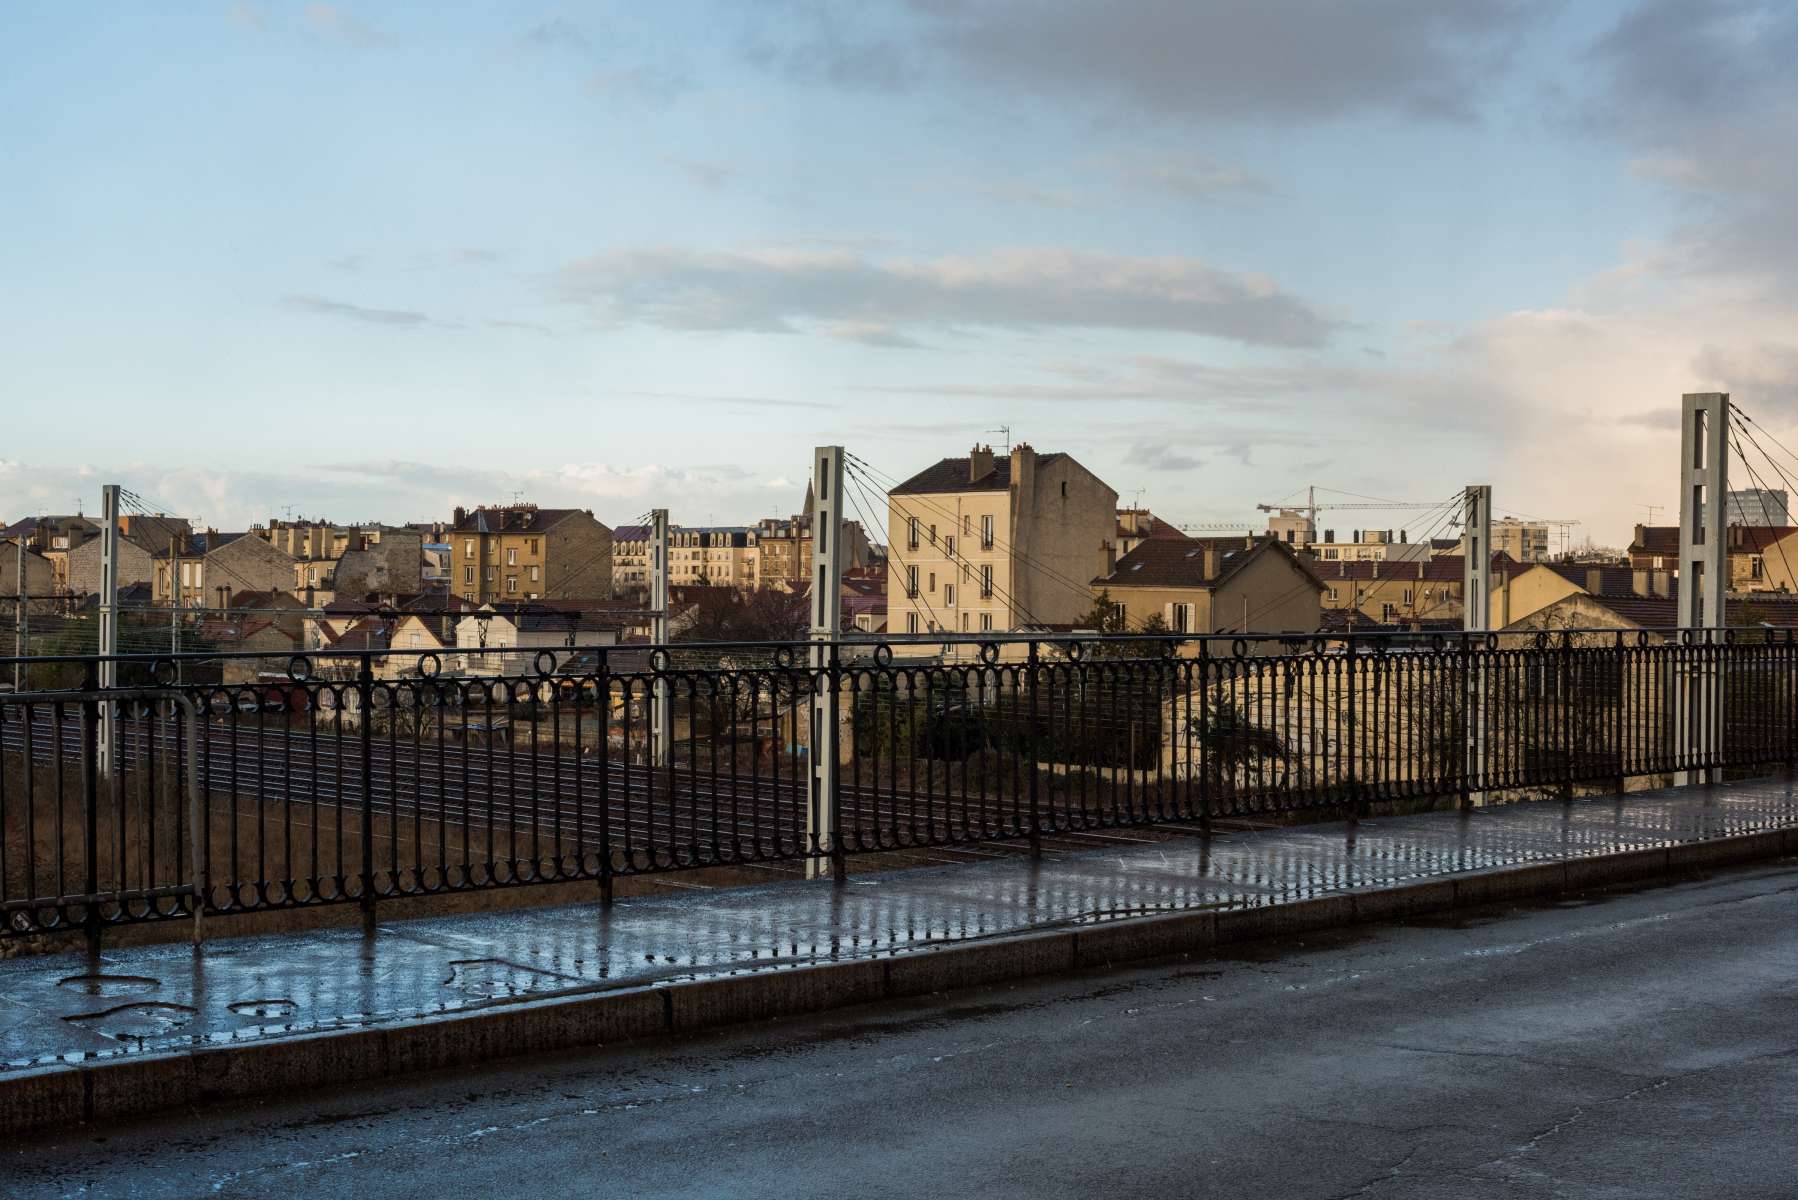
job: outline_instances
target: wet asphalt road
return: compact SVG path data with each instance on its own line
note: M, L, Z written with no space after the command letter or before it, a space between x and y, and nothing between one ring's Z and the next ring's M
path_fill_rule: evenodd
M0 1196L288 1197L824 1196L1481 1197L1798 1196L1798 863L1589 900L1465 916L1260 949L1246 958L1156 967L872 1008L589 1057L371 1087L13 1144L0 1150Z

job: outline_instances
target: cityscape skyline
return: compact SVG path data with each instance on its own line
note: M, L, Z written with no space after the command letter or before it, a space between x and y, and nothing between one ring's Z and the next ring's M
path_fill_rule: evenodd
M15 8L0 16L12 53L0 100L35 119L0 128L0 147L22 183L0 199L9 230L0 342L10 364L0 517L70 510L111 478L225 529L294 509L338 520L426 518L512 496L589 508L612 525L660 503L685 523L741 524L792 507L812 444L842 442L897 474L1001 434L1077 454L1124 493L1179 521L1232 521L1311 482L1418 502L1491 481L1497 510L1580 518L1596 542L1621 545L1647 505L1671 506L1674 409L1681 391L1721 390L1783 437L1798 389L1788 212L1798 179L1753 149L1778 138L1796 86L1779 67L1798 40L1798 17L1772 4L1474 3L1448 10L1397 0L1346 17L1292 2L1219 16L1133 3L1105 17L1079 3L1046 4L1022 33L981 12L938 5L602 8L572 14L435 5L226 4L171 11L114 6L103 24L67 9ZM66 78L110 81L71 98Z

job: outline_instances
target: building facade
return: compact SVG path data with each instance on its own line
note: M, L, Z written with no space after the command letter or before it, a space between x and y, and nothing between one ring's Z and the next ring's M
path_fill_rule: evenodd
M1117 549L1116 491L1065 453L1040 454L1020 443L1007 455L995 455L990 447L976 446L966 458L945 458L893 489L888 498L888 633L983 632L1072 624L1091 607L1090 581L1111 569Z
M542 509L534 505L522 504L495 508L457 509L451 533L451 591L472 604L516 603L539 599L608 599L613 593L613 531L583 509Z

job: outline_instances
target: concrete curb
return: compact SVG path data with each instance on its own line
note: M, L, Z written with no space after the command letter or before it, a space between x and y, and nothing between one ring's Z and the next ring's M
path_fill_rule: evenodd
M1546 897L1798 853L1798 828L1440 877L1390 887L1256 907L1190 911L1001 937L873 959L773 970L538 1001L339 1031L31 1069L0 1075L0 1133L148 1115L198 1103L341 1084L548 1052L591 1049L623 1042L1091 968L1179 957L1231 945L1500 902Z

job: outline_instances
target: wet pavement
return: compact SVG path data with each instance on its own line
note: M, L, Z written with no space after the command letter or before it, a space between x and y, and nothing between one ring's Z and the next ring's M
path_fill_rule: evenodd
M362 1026L520 1001L749 971L797 969L811 963L906 953L934 945L1162 912L1282 903L1478 870L1583 857L1798 826L1798 799L1791 780L1777 779L1561 802L1554 801L1230 834L1079 853L1037 863L1017 858L853 876L846 886L793 882L620 900L609 913L595 904L382 922L372 939L352 928L230 938L228 918L211 923L204 948L172 943L108 949L95 962L78 953L0 960L0 1070Z

